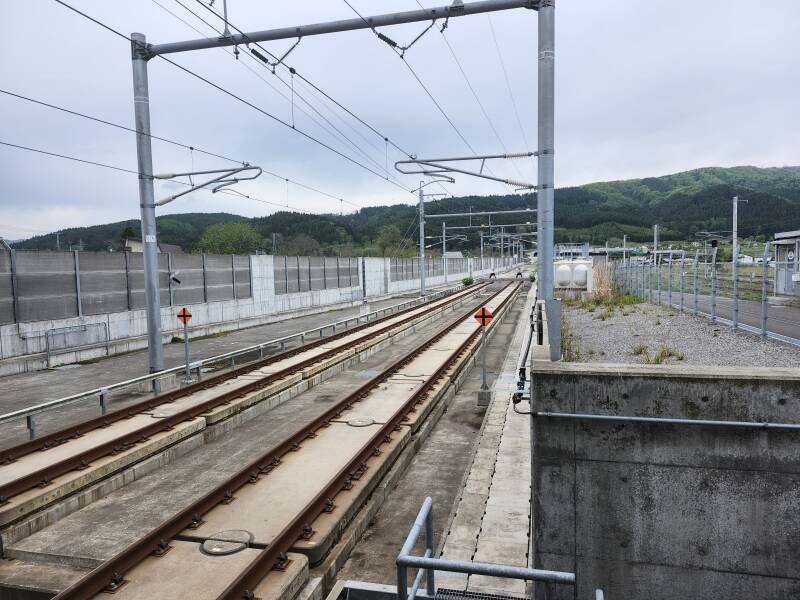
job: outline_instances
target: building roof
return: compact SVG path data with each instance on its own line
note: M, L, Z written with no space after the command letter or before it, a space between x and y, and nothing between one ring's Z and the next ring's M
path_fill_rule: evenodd
M800 230L796 230L792 231L781 232L775 233L775 240L791 239L796 238L800 238Z

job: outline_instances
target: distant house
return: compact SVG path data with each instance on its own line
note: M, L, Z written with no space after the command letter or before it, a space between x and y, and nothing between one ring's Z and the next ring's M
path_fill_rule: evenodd
M463 256L462 252L458 251L447 251L444 253L444 257L450 259L458 259L463 258Z
M141 240L130 238L126 238L124 241L123 250L127 252L138 253L143 253L143 244ZM182 248L177 245L163 243L159 242L158 247L159 253L182 254L184 253Z
M780 295L789 295L800 296L800 262L799 258L800 252L800 230L775 233L775 239L772 243L775 249L776 270L775 275L775 294Z

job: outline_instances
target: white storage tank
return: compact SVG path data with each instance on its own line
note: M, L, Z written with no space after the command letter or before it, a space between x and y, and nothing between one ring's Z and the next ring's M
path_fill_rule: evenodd
M555 273L554 278L555 288L580 291L592 291L593 287L592 276L592 260L563 260L554 262Z

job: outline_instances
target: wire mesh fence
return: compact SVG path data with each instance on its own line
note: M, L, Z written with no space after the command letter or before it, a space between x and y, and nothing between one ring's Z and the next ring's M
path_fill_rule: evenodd
M795 266L769 260L735 265L731 262L718 262L714 253L706 255L675 252L656 255L655 260L619 260L612 263L614 283L629 293L634 294L648 302L711 318L715 322L723 323L800 346L800 297L777 293L776 273Z

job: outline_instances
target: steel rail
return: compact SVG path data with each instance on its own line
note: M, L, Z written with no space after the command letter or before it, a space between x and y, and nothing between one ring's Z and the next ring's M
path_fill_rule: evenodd
M190 369L195 370L204 366L218 363L226 359L239 357L250 353L259 352L268 347L287 343L298 338L302 340L316 333L321 336L324 329L331 329L336 332L337 327L346 327L352 321L369 320L371 316L383 315L372 323L379 322L388 312L395 316L410 308L417 308L429 302L436 301L460 291L462 287L456 286L432 293L427 301L421 303L418 298L379 309L363 315L358 315L278 338L247 347L191 362ZM149 382L184 370L184 364L179 366L148 374L50 401L8 413L0 415L0 423L37 414L119 389Z
M309 424L303 426L203 496L90 572L57 595L53 600L83 600L103 591L112 591L124 584L124 575L149 556L164 554L169 542L186 529L202 522L202 516L223 502L229 502L235 492L245 485L254 483L280 465L283 455L300 449L304 441L317 435L317 431L326 427L344 411L367 396L369 392L395 373L419 354L454 329L473 313L471 309L430 339L420 344L356 390L326 410ZM304 532L304 528L323 512L335 509L334 497L343 489L350 489L365 471L366 461L384 443L388 443L387 437L404 421L402 417L387 420L387 424L364 445L364 450L360 451L272 542L246 569L229 588L241 585L253 587L277 564L285 563L285 554ZM404 406L401 411L422 400L422 393L431 389L433 376ZM486 303L515 283L510 282L487 300L483 300L478 306ZM247 597L243 591L231 597L240 600ZM474 334L466 341L472 342ZM249 583L257 576L255 584ZM461 348L452 355L457 356ZM452 359L445 364L451 366Z
M146 440L151 436L171 429L182 422L191 420L213 409L266 387L307 367L338 354L363 341L365 337L373 337L402 326L429 313L451 304L485 287L478 286L450 296L444 301L408 310L413 312L420 308L423 310L352 341L345 346L326 351L262 378L161 419L121 436L54 463L42 467L0 486L0 504L7 502L9 498L43 484L47 485L55 478L68 472L87 468L93 460L121 451ZM206 381L191 385L118 411L61 430L55 433L11 448L0 453L0 464L6 464L37 450L52 448L93 430L133 416L199 391L212 388L221 383L261 367L301 353L320 345L320 339L308 344L244 366ZM366 327L371 328L382 321L375 321L324 339L325 344L338 338L352 334ZM403 314L398 312L387 320Z
M324 510L340 491L346 489L346 483L356 467L366 467L366 462L380 445L389 441L391 432L399 430L401 425L407 418L407 414L427 398L431 390L451 367L453 362L466 351L471 344L475 342L481 332L481 328L477 326L468 337L407 401L388 419L386 424L365 443L357 457L342 469L337 475L304 509L298 516L283 529L267 548L262 551L228 587L216 600L238 600L255 597L254 592L257 586L272 569L280 566L285 555L313 522ZM471 319L475 309L471 309L450 326L416 349L402 360L402 364L410 362L414 357L449 333L467 319ZM484 305L512 285L518 290L522 283L509 283L490 298L477 306ZM513 290L496 310L501 311L514 295Z

